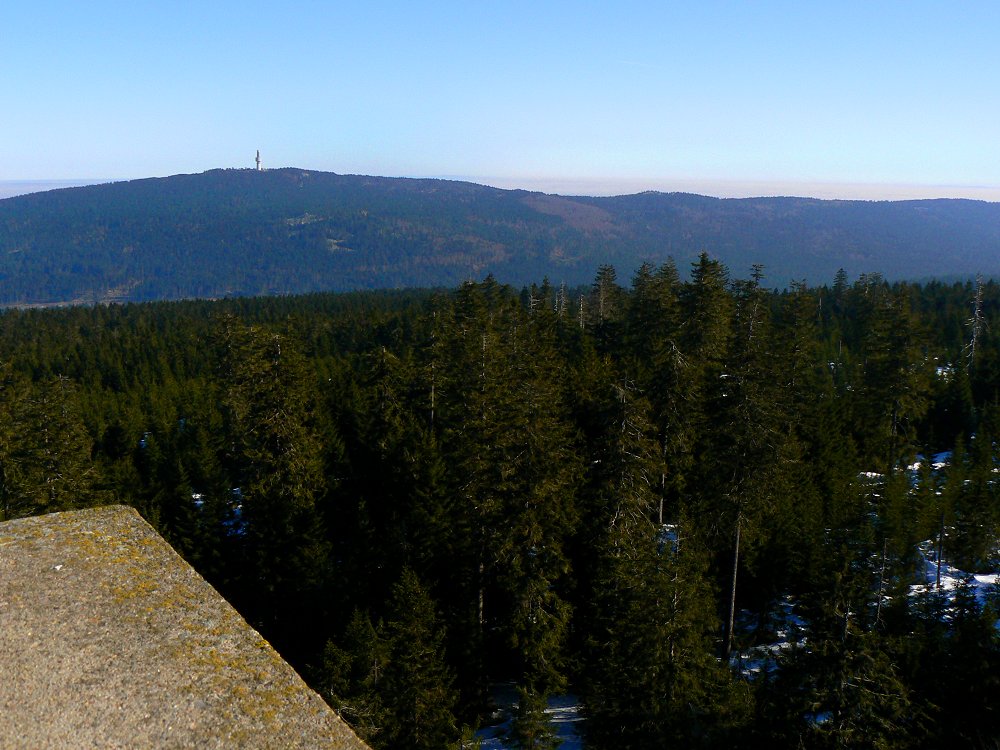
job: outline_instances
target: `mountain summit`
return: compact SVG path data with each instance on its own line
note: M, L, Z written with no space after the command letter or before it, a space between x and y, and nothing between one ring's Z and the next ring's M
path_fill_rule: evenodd
M615 264L624 279L643 262L658 264L672 256L681 268L706 250L743 277L753 264L764 264L766 285L783 286L793 279L827 284L841 266L850 276L877 271L889 279L1000 273L1000 204L957 199L881 202L780 198L720 199L688 194L651 192L615 197L570 197L444 180L370 177L289 168L269 170L222 170L50 191L0 200L0 305L15 305L294 293L314 291L450 285L489 274L517 286L547 277L555 283L588 284L600 264Z

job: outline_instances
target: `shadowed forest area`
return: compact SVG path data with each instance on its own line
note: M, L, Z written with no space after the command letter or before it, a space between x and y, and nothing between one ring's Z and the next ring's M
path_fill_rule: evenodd
M544 282L517 291L489 278L447 291L373 292L4 311L0 318L0 520L109 502L132 505L268 639L374 748L473 748L493 683L514 683L519 700L507 741L516 748L553 747L543 710L549 696L571 690L582 700L586 748L996 748L1000 730L999 590L972 577L1000 570L997 440L1000 435L1000 286L992 282L889 284L876 274L774 292L759 266L741 280L705 253L688 268L642 266L629 281L604 265L589 288L569 289ZM961 573L958 586L940 587L932 574L939 563Z

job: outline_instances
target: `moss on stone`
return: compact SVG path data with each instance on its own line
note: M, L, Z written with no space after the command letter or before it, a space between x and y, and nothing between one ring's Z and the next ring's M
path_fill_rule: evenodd
M0 713L0 747L211 747L363 749L365 745L218 593L179 557L133 509L120 506L52 514L0 523Z

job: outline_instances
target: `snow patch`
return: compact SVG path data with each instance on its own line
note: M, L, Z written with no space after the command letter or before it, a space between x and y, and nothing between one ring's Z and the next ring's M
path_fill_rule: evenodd
M805 641L806 622L795 611L796 605L792 596L784 596L769 614L765 626L773 630L774 640L767 643L756 645L741 651L734 652L730 660L732 668L746 679L753 679L763 674L770 674L776 670L778 658L784 650L800 645ZM751 623L755 620L754 615L743 609L739 614L738 632L748 633L752 631Z
M990 572L971 575L941 560L940 589L944 593L949 606L953 603L955 591L964 579L969 579L977 601L981 605L985 604L990 593L1000 587L1000 572ZM934 540L927 540L919 545L920 563L922 569L918 573L924 582L910 586L911 594L916 595L929 592L937 588L937 558Z
M545 712L559 742L559 750L583 750L582 725L583 720L579 699L571 694L550 696ZM491 692L491 699L498 709L495 715L499 718L503 718L502 722L480 729L477 733L482 750L508 750L511 746L504 743L504 739L510 728L511 716L517 705L516 690L512 684L495 685Z

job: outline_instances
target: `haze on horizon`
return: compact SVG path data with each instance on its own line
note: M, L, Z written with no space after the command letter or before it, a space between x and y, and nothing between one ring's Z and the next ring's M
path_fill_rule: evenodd
M772 182L755 181L663 180L621 179L617 180L541 178L500 178L485 176L427 175L431 178L467 181L505 189L517 189L569 196L604 196L633 194L645 191L681 192L721 198L786 197L804 197L831 200L885 201L953 198L1000 202L1000 187L982 186L922 185ZM0 181L0 199L44 191L113 182L109 179L81 179L83 180ZM405 177L424 177L424 175L398 175Z
M715 0L699 4L626 0L613 6L563 1L482 5L445 1L426 5L380 2L344 7L298 0L278 6L261 2L174 3L162 7L103 0L84 5L55 0L40 6L11 2L0 10L7 75L0 78L5 115L0 142L0 198L43 181L100 182L249 166L258 147L266 167L291 166L342 173L462 179L503 187L567 194L608 195L652 190L692 192L723 197L774 195L869 199L958 197L1000 201L1000 154L995 141L1000 99L992 95L1000 65L1000 5L979 1L951 7L929 2L728 3Z

